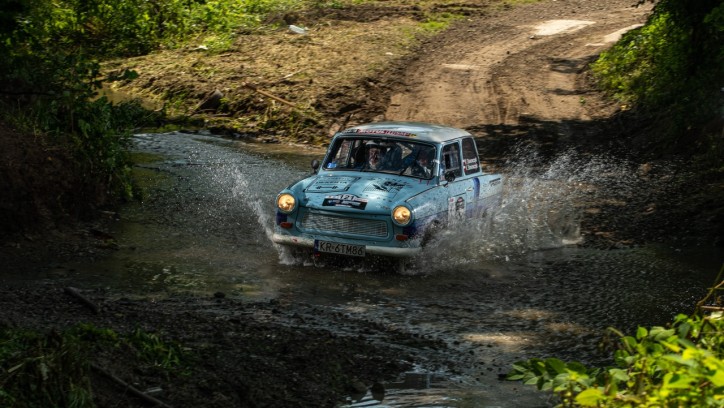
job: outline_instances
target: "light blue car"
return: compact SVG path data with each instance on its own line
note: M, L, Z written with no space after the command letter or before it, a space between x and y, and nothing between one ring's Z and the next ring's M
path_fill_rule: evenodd
M314 256L380 257L395 260L399 271L403 271L406 260L418 254L436 231L472 218L485 216L491 209L500 205L502 194L502 177L498 174L488 174L483 171L475 142L471 134L461 129L424 123L402 122L381 122L352 127L336 134L332 140L323 162L313 161L314 174L284 189L277 197L274 242Z

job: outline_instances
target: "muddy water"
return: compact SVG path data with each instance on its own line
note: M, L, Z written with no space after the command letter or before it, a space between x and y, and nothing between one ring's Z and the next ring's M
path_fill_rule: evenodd
M624 167L588 159L583 163L566 155L532 177L529 170L536 161L524 156L507 169L508 185L503 210L489 221L442 233L406 275L395 274L378 265L359 263L320 266L292 258L270 241L275 193L290 183L310 173L309 161L324 154L319 150L252 144L210 136L173 133L137 135L134 142L144 161L136 168L148 193L142 202L125 207L114 234L121 248L109 257L92 263L65 265L69 280L85 287L100 287L144 297L160 297L181 293L208 295L218 291L249 300L279 299L330 308L354 319L361 319L444 341L452 352L421 354L419 369L387 387L385 398L371 394L350 398L349 406L525 407L551 405L546 396L521 385L498 380L514 361L525 358L553 356L591 363L603 361L595 349L605 327L613 326L628 331L640 325L663 324L678 312L688 313L718 272L719 255L705 250L662 246L610 251L585 249L570 245L581 241L579 221L587 199L606 199L607 192L635 191L637 187L622 185Z

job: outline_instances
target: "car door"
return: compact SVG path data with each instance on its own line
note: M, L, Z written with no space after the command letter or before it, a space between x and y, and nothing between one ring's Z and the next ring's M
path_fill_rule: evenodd
M462 222L466 219L479 217L484 214L488 207L492 205L490 197L500 192L500 177L483 173L475 142L472 137L467 137L443 146L441 158L441 175L446 176L453 181L443 181L448 195L448 222L452 224Z
M473 137L467 137L461 140L462 152L462 171L465 179L466 205L466 216L469 218L478 217L484 210L484 200L487 194L488 181L483 177L482 168L479 158L477 148Z
M459 141L458 140L445 144L442 149L440 166L441 168L440 174L443 179L442 183L447 193L448 206L447 211L448 218L447 220L449 224L454 224L462 222L466 217L466 209L468 198L468 187L473 186L464 178L461 150Z

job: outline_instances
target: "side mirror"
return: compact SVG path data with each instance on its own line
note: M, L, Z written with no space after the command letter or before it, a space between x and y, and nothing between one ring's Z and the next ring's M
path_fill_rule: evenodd
M313 159L311 163L311 166L313 170L313 173L316 174L320 166L320 162L316 159Z
M456 178L455 173L453 170L448 170L450 171L445 172L444 177L445 180L450 183L451 181L452 183L455 179Z

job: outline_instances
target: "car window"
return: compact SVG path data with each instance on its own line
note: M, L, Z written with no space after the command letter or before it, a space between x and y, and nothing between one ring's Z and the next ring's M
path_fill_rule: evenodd
M364 138L356 137L354 138L338 138L334 140L322 167L327 170L348 170L380 172L428 179L434 177L436 170L436 151L434 146L423 143L374 137Z
M469 174L478 173L482 170L480 165L476 147L473 138L466 138L462 140L463 158L463 167L466 175Z
M457 142L443 146L442 158L443 174L447 173L449 171L453 171L456 177L460 177L462 174L460 154L460 148Z
M355 167L361 165L364 159L361 153L363 153L360 148L361 144L361 140L349 139L338 139L330 149L323 167L326 169L350 169Z
M436 167L436 151L434 146L416 143L411 143L406 146L409 152L403 156L403 170L398 174L426 179L429 179L435 176L437 171Z

